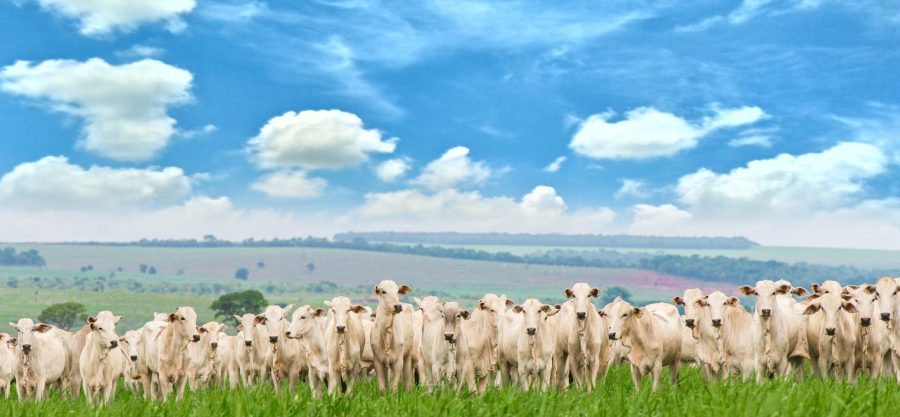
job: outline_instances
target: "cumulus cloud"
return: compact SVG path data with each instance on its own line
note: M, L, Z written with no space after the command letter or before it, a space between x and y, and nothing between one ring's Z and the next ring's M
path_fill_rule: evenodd
M404 157L402 158L396 158L384 161L378 165L375 169L376 176L382 181L387 182L393 182L404 176L411 167L411 159Z
M699 121L692 122L676 115L658 110L652 107L640 107L627 112L622 120L612 121L615 116L612 112L593 115L582 121L569 146L578 154L595 159L643 159L673 155L696 146L700 139L718 130L756 123L767 116L760 108L747 106L731 109L714 109L714 114Z
M557 172L561 169L562 165L567 159L564 155L557 158L543 169L546 172L553 173Z
M546 186L537 186L519 201L509 197L487 197L478 192L464 192L453 189L444 190L433 194L427 194L417 190L404 190L393 192L367 194L365 203L349 214L347 222L355 222L355 230L452 231L467 232L590 233L601 232L611 223L615 216L613 211L604 207L570 210L554 188Z
M391 153L395 150L397 138L384 139L379 130L363 128L363 122L356 114L335 110L306 110L298 113L290 111L271 119L263 126L258 135L249 141L247 149L255 163L260 167L265 169L300 168L308 170L325 169L337 170L355 166L367 161L371 153Z
M157 169L114 168L95 166L86 169L70 163L65 156L48 156L37 161L20 164L0 179L0 205L40 209L91 208L101 210L143 204L160 204L174 202L188 195L191 190L191 182L182 169L173 167Z
M324 191L327 185L327 180L317 177L309 178L305 172L297 170L293 171L289 170L283 170L265 176L250 186L253 190L261 192L274 199L307 199L319 197Z
M439 158L428 163L419 176L412 180L412 184L433 191L437 191L469 185L482 185L490 176L492 171L484 161L474 161L468 156L470 151L467 147L458 146L448 150Z
M112 159L123 161L142 161L150 159L168 144L175 130L176 120L167 114L167 107L191 101L192 73L156 60L147 59L119 66L111 65L98 57L82 62L67 60L48 60L35 65L24 60L3 68L0 74L0 88L5 92L44 102L55 110L83 118L85 122L82 140L78 143L87 150Z
M623 179L622 181L622 185L615 194L615 198L636 198L640 199L649 197L652 193L647 188L646 182L641 180Z
M185 24L179 17L190 12L196 7L196 0L31 0L39 4L42 9L78 21L79 30L84 36L98 37L108 35L115 32L126 32L131 31L144 24L159 22L166 22L166 28L173 32L178 32L184 29ZM24 3L30 0L18 0Z
M746 135L733 139L728 142L729 146L734 147L753 146L757 146L765 148L770 148L773 144L770 136L766 135Z
M638 204L634 206L634 217L632 222L628 229L628 233L642 235L692 235L688 222L693 217L690 213L671 204L664 204L659 206L644 204Z
M127 49L116 51L115 56L122 58L156 58L160 57L166 53L166 49L147 45L136 44Z

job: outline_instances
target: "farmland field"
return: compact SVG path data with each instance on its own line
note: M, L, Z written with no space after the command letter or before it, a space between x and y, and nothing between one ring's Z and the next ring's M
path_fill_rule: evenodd
M268 384L247 389L202 391L195 393L187 393L183 401L160 404L145 401L121 387L113 404L105 408L91 408L83 398L76 401L53 394L49 400L21 405L14 399L0 400L0 415L15 417L34 417L52 415L83 416L298 416L302 415L343 416L383 415L400 416L537 416L548 415L571 416L790 416L895 416L900 406L900 390L894 381L862 379L856 386L841 380L770 381L763 384L704 382L697 368L683 369L680 387L673 386L665 375L659 391L652 394L645 379L644 390L635 393L628 369L621 365L613 370L592 395L574 388L566 391L524 392L514 388L491 390L482 396L442 389L430 395L421 389L390 395L380 395L371 381L361 385L354 398L312 399L307 386L301 384L296 394L276 393Z

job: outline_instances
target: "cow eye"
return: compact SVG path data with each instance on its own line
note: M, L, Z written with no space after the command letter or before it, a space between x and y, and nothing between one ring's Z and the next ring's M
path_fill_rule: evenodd
M623 318L627 317L627 313L625 314L622 315Z

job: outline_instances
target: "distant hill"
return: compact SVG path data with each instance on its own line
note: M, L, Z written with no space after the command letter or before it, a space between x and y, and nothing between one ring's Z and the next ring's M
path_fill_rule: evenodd
M370 242L384 242L439 245L491 245L524 246L583 247L651 248L670 249L747 249L760 245L744 237L680 237L588 234L580 235L552 234L467 233L444 232L440 233L405 232L348 232L336 234L333 240L349 242L356 240L362 240Z

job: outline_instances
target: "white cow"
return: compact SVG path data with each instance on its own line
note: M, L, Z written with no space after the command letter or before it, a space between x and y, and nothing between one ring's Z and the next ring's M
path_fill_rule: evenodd
M802 367L805 359L809 356L805 321L801 311L806 308L794 300L789 294L803 295L806 291L799 287L794 293L790 283L783 281L760 280L754 288L747 285L739 287L742 294L756 297L756 302L753 325L751 326L756 366L757 381L761 383L768 373L784 378L792 369L798 371L797 377L800 378L799 371Z
M682 343L680 318L676 306L665 303L654 303L639 309L624 301L619 301L609 308L609 339L622 340L622 345L627 349L635 389L640 389L642 376L650 374L652 378L651 390L657 390L663 366L667 366L674 385L678 384L681 361L680 354Z
M867 371L871 377L875 378L885 375L886 366L891 367L890 359L891 351L890 347L888 323L880 319L881 311L876 296L876 287L872 285L864 285L845 289L853 297L859 312L859 322L860 330L857 345L857 361L858 369Z
M556 330L548 318L558 313L560 309L541 303L538 299L530 298L520 305L513 308L514 312L520 314L523 318L523 330L518 334L517 347L518 377L521 386L525 389L539 388L543 391L549 387L552 381L553 360L556 344Z
M808 315L807 328L807 334L809 345L810 363L814 373L822 377L826 377L838 372L842 371L851 383L856 383L856 350L859 337L858 316L856 306L851 302L852 296L843 292L842 286L834 281L825 281L822 286L813 283L814 294L810 295L810 301L803 314Z
M3 392L4 398L8 398L12 381L15 377L16 371L16 355L15 351L17 340L6 333L0 333L0 389Z
M35 324L31 319L24 318L15 323L8 324L17 331L16 364L16 386L18 397L21 402L30 397L40 400L44 398L47 385L57 383L69 375L70 367L69 355L64 340L53 326L42 323Z
M708 378L715 373L718 366L715 359L711 358L708 346L700 346L701 332L712 334L712 327L707 321L705 325L701 325L701 310L697 306L697 300L705 300L706 296L701 289L694 288L685 290L682 296L673 297L673 304L683 306L685 313L681 320L684 325L682 332L682 362L695 362L701 366L704 378Z
M222 358L220 356L220 343L221 333L227 329L227 325L213 321L205 324L197 330L201 337L199 342L188 345L189 364L188 367L188 382L192 392L202 387L209 387L216 379L220 374L220 369L224 366Z
M237 328L239 341L236 355L243 386L250 386L268 375L270 364L270 359L268 346L269 342L269 336L266 328L263 324L264 316L247 313L242 316L233 315L239 324Z
M125 369L123 375L124 381L127 387L134 393L139 393L142 386L142 375L138 368L141 349L141 332L138 330L129 330L124 335L119 338L119 347L123 352L126 358Z
M316 318L324 316L324 311L320 309L314 309L307 305L303 305L294 311L290 325L286 333L287 337L300 341L308 364L308 381L314 398L322 396L322 388L327 383L330 370L329 363L329 356L324 329Z
M421 343L419 347L420 352L419 355L422 366L420 378L423 378L429 392L432 391L437 379L432 373L435 360L434 348L439 339L442 339L443 321L440 302L438 298L433 296L427 296L421 299L413 298L421 310L422 322Z
M895 375L896 381L900 384L900 294L900 278L883 277L876 282L876 294L880 311L880 319L886 323L889 330L888 335L888 342L890 346L892 367Z
M142 383L144 399L157 398L157 393L159 386L155 373L150 369L149 362L149 356L159 354L150 350L151 342L157 339L163 330L168 324L168 314L162 314L154 313L154 319L144 324L140 330L140 340L138 344L138 358L135 363L135 372L138 376L138 380Z
M557 344L554 362L556 366L557 387L564 388L568 380L565 363L567 364L576 383L590 392L594 389L598 375L602 377L606 376L611 354L611 349L607 337L607 319L600 314L589 298L599 297L600 291L596 288L591 288L587 283L578 283L564 290L564 295L571 299L562 305L559 315L559 327L556 338Z
M466 349L465 377L471 392L485 393L490 381L495 381L499 343L499 328L506 311L508 300L505 295L486 294L481 299L469 318L462 323L462 330L465 339Z
M364 328L360 319L359 314L366 312L362 306L353 305L348 297L338 296L324 303L329 307L328 320L325 332L329 371L328 377L329 394L338 395L342 381L346 388L346 393L352 396L356 380L361 372L360 363L365 341Z
M123 316L115 316L105 310L94 317L88 317L90 331L85 340L85 344L80 355L79 366L84 392L89 403L94 404L102 393L102 400L104 404L109 404L114 396L119 378L124 372L127 360L124 353L119 347L119 339L115 331L116 324Z
M269 340L269 357L272 382L277 391L280 387L280 381L286 378L289 382L289 392L294 392L298 376L307 372L306 356L302 354L302 348L299 341L285 337L285 333L290 325L286 318L293 306L280 307L274 305L267 307L263 315L262 323L266 328Z
M374 366L379 389L382 393L387 391L389 382L391 392L398 390L401 381L405 382L406 389L411 389L413 384L413 342L414 334L412 319L412 307L407 304L400 303L400 296L410 293L413 289L408 285L399 286L393 280L385 280L374 286L373 290L378 299L378 305L374 324L371 334L371 343L374 359Z
M753 326L753 315L747 312L736 297L729 297L719 291L715 291L703 299L695 301L701 308L701 328L706 329L709 322L713 331L701 331L700 345L704 346L701 351L708 353L709 357L715 362L716 374L726 379L733 375L740 375L745 380L751 376L755 368L752 333L748 330Z
M200 336L196 322L196 313L192 307L178 307L175 312L168 314L167 323L157 335L149 339L147 345L147 353L148 368L158 384L159 391L156 398L166 402L173 387L177 384L176 400L181 398L187 383L187 371L189 360L187 349L189 344L199 342Z
M238 337L220 332L219 337L217 359L219 364L216 368L216 372L215 379L218 383L219 387L224 387L227 379L228 385L231 389L236 389L240 378L237 354L240 341Z
M466 356L467 347L465 341L465 336L462 330L462 322L469 318L469 312L460 308L459 304L455 302L443 302L440 307L442 328L439 333L432 342L433 346L434 360L431 373L435 385L447 382L459 388L465 376Z
M525 319L522 313L514 311L516 306L501 315L501 323L499 327L498 368L502 385L508 385L518 380L518 370L520 366L518 355L519 347L519 337L525 330Z

